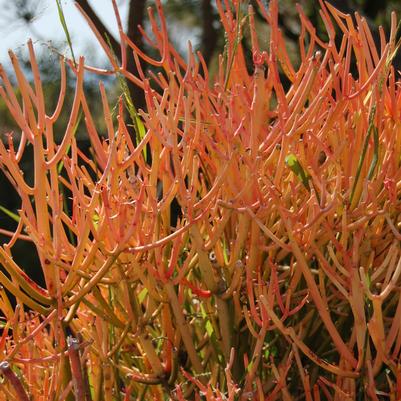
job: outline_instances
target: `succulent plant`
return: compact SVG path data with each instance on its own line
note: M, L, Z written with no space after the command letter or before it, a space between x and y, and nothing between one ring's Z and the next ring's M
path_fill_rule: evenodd
M170 43L160 0L149 14L152 36L143 30L144 38L160 56L157 60L142 52L123 32L117 6L113 0L121 45L121 64L86 16L109 61L109 71L85 65L85 60L60 60L61 81L60 96L55 110L46 110L39 70L31 41L29 46L33 83L29 83L14 54L10 51L20 98L2 67L0 94L21 130L0 143L0 165L22 200L15 232L0 231L11 239L0 247L0 309L4 319L0 341L1 396L5 400L187 400L278 400L401 399L400 196L401 90L391 61L399 47L395 15L389 37L380 30L381 46L377 49L365 19L342 14L327 3L319 2L329 40L322 40L299 7L301 30L299 43L300 65L292 64L278 25L278 0L271 0L267 10L260 0L256 3L268 26L268 39L257 33L253 8L240 1L216 1L227 42L215 75L211 76L201 54L189 48L186 62ZM114 75L123 92L114 110L102 82L99 86L107 132L97 132L85 94L84 79L89 73ZM30 241L35 245L45 280L44 289L29 278L12 258L16 241ZM66 88L66 67L75 74L75 97L61 143L55 140L54 125L62 109ZM28 146L33 148L34 184L26 182L19 163ZM147 110L136 110L127 90L127 80L144 89ZM93 149L89 156L80 149L74 136L78 126L85 128ZM249 72L242 41L245 34L251 37L253 66ZM136 77L126 69L126 52L133 52L139 73ZM178 202L182 215L172 225L171 202ZM148 74L142 67L146 62L160 71ZM281 79L284 73L291 84L286 90ZM17 299L15 308L10 300L10 292Z

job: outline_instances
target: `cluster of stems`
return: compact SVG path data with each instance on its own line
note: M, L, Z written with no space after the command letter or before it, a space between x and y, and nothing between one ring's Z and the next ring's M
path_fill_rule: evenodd
M299 63L288 54L278 23L278 0L271 0L267 10L261 0L256 3L268 26L268 38L258 32L254 9L239 0L216 1L226 38L225 51L219 59L216 75L211 76L201 55L188 46L187 61L171 46L160 0L156 1L156 12L149 10L150 33L142 34L158 60L142 52L124 33L115 0L113 2L121 47L121 63L82 10L111 66L102 70L78 61L60 59L60 94L55 110L47 110L32 42L28 43L33 81L29 82L15 55L10 51L19 96L2 66L0 95L20 130L0 142L0 165L21 199L15 232L0 229L10 239L0 247L0 309L5 321L0 337L0 399L102 401L163 400L167 397L181 401L205 396L207 400L296 400L357 400L362 395L372 400L401 399L401 308L400 285L401 90L391 63L398 47L395 15L388 38L381 29L378 49L364 17L344 15L321 0L321 17L328 34L323 40L300 8ZM84 81L87 74L113 75L122 88L117 105L109 104L106 86L99 84L106 131L98 133L85 94ZM45 277L45 288L34 282L12 258L16 241L31 241L37 250L39 268ZM75 77L75 96L61 141L54 127L65 105L67 67ZM127 80L144 89L147 110L136 110L127 89ZM19 167L26 148L33 147L34 183L29 183ZM77 144L76 131L85 130L92 145L88 155ZM133 52L139 76L134 76L126 69L127 52ZM173 216L172 203L179 203L180 216ZM242 43L249 41L252 54L247 55ZM153 66L152 72L144 72L144 64Z

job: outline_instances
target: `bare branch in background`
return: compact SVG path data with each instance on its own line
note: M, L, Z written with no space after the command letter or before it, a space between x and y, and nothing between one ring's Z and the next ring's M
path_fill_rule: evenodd
M146 0L130 0L128 10L127 33L128 37L140 48L143 48L143 42L137 25L143 25ZM121 56L120 45L118 41L107 28L87 0L77 0L77 2L83 9L98 29L112 46L113 51L120 60ZM144 108L145 103L144 98L143 91L131 82L128 83L129 90L135 106L137 109ZM137 76L137 71L132 52L127 52L127 70Z
M202 54L208 66L209 65L214 53L216 48L218 35L216 29L214 25L215 17L211 0L201 0L202 14L202 27L201 50Z
M95 25L98 30L111 45L112 48L117 57L120 57L120 45L116 38L113 35L104 24L98 15L93 9L87 0L76 0L76 3L78 3L89 17Z
M129 5L128 18L128 23L127 34L130 39L141 49L143 48L143 41L142 37L138 28L139 25L143 26L146 3L146 0L131 0ZM133 83L129 82L128 86L135 105L137 109L144 108L145 102L143 91ZM135 75L137 74L137 70L132 52L128 50L127 55L127 70L131 72Z

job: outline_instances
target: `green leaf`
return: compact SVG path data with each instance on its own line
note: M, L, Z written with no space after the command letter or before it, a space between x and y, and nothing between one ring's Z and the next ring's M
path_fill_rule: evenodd
M368 176L369 181L373 176L374 170L377 164L378 158L378 150L379 144L378 133L377 129L374 125L374 118L376 111L376 105L373 105L372 109L369 116L369 123L362 152L359 159L356 174L351 193L350 200L351 205L352 203L360 176L362 168L366 155L370 138L373 130L374 134L374 153L372 161L369 169Z
M203 305L201 303L200 307L201 306L200 310L201 314L203 320L206 321L205 328L207 333L210 338L212 338L214 333L214 329L212 324L208 318L208 317Z
M230 257L229 259L229 250L226 245L225 241L223 241L223 255L225 264L228 265Z
M141 140L145 137L146 133L146 130L144 125L142 121L138 115L137 115L135 119L137 128L138 129L139 139Z
M146 130L144 125L137 111L130 93L126 78L119 72L117 70L116 74L122 94L123 94L126 106L134 127L136 134L137 143L139 144L146 134ZM117 58L113 50L110 39L106 34L106 39L114 58L117 63ZM146 161L147 155L146 147L144 147L143 152Z
M266 347L265 351L264 349L264 357L266 361L269 361L270 354L270 350L269 347Z
M95 211L92 217L92 221L95 228L98 228L98 225L100 218L99 214Z
M72 58L75 66L76 62L72 46L71 38L69 32L65 19L62 7L61 0L56 0L56 2L58 10L59 18L63 28L66 38L68 45L70 49Z
M236 35L234 44L231 55L228 61L228 50L229 45L227 36L226 39L224 49L224 58L227 63L226 70L227 68L224 86L225 91L228 87L230 76L234 63L236 54L238 49L238 45L240 44L242 39L241 28L242 13L241 12L241 4L239 1L238 6L236 13Z
M8 209L0 205L0 210L12 219L18 223L19 223L20 220L20 216L12 212Z
M213 333L214 332L213 327L210 321L208 320L206 323L205 327L208 335L210 337L212 337Z
M248 371L246 372L250 372L251 371L254 364L254 360L251 360L248 365L246 370Z
M144 300L148 292L147 288L143 288L138 295L138 299L139 303L142 303Z
M118 73L118 77L120 88L123 94L129 114L134 125L134 128L136 132L137 138L138 143L143 139L146 134L146 131L143 123L137 111L131 96L126 79L122 74Z
M289 154L285 159L285 163L298 178L302 183L307 190L310 191L310 187L309 182L310 177L307 175L299 162L295 154Z
M372 180L374 172L377 165L378 160L379 146L379 138L378 131L376 127L374 127L373 130L374 150L374 152L372 160L369 168L368 175L368 180Z

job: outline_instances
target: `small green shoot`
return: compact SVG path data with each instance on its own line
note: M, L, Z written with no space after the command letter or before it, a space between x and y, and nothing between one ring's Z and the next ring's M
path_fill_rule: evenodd
M58 10L59 18L65 34L68 45L70 49L71 54L74 64L75 67L76 65L76 61L72 45L71 38L65 19L64 14L62 7L61 0L56 0L56 2Z
M133 124L136 135L137 144L144 138L146 134L146 130L144 125L137 111L130 93L126 78L119 72L117 70L116 74L122 94L123 94L126 105L128 111ZM113 50L109 37L106 37L107 42L115 60L118 60ZM147 159L147 154L146 147L144 147L143 151L145 159Z
M234 62L236 53L237 53L238 46L241 42L242 38L241 33L241 17L242 19L241 12L241 2L238 2L238 6L236 14L237 16L236 32L236 36L232 51L231 55L230 53L230 58L227 62L227 68L224 85L224 89L226 90L228 86L229 81L231 72ZM226 41L224 49L224 54L226 58L228 58L227 53L228 55L227 49L229 45L228 40L226 37Z
M373 157L368 173L368 180L371 180L378 160L378 150L379 146L378 133L377 129L374 125L374 119L376 111L376 105L373 105L372 109L369 116L369 123L362 151L358 163L357 170L355 178L352 189L350 200L350 204L352 204L356 189L361 173L362 168L366 155L368 147L371 134L374 133L374 153Z
M148 289L147 288L143 288L138 295L138 299L139 303L142 303L143 302L145 298L148 293Z
M310 186L309 184L310 176L305 173L305 171L294 154L290 153L287 157L286 155L285 162L286 164L302 183L307 190L310 191Z
M0 211L1 211L13 220L18 223L19 223L20 219L20 216L12 212L8 209L3 206L0 205Z

